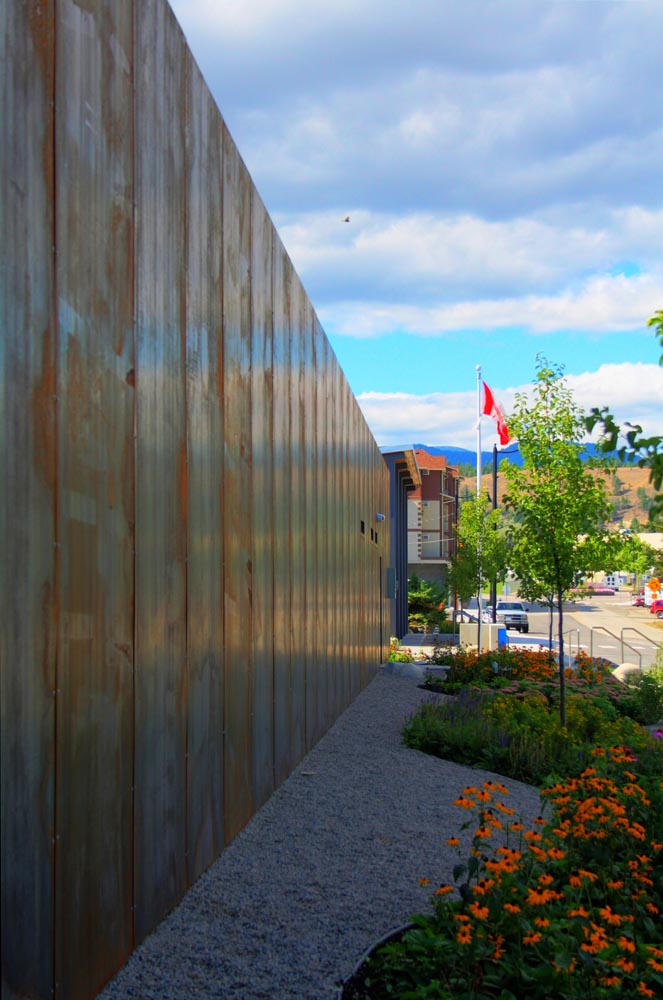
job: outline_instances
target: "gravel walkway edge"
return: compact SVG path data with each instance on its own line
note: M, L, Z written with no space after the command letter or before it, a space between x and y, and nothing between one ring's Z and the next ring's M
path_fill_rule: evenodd
M418 678L390 663L384 667L162 923L99 994L99 999L183 1000L334 1000L339 982L348 976L365 950L382 935L428 907L430 888L421 888L419 878L428 878L433 885L450 881L458 856L445 840L457 834L462 818L452 801L464 786L496 775L438 759L403 747L399 736L405 721L423 701L439 698L418 688ZM530 819L540 811L539 793L531 786L500 778L510 791L509 805Z

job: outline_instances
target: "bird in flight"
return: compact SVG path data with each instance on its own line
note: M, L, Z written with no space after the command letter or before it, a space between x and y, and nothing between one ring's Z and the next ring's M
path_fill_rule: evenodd
M346 223L349 223L350 221L350 216L348 215L346 215L342 221Z

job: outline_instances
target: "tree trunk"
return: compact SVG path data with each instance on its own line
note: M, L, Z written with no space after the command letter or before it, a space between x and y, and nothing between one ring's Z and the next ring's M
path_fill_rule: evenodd
M563 631L563 605L562 594L558 593L558 636L559 658L559 680L560 702L560 722L562 727L565 727L566 723L565 686L564 652Z

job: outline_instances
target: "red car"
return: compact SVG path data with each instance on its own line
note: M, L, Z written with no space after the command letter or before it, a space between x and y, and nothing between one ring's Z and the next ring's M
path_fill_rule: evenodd
M633 594L633 606L640 607L645 607L645 599L643 593Z
M650 609L650 613L655 614L659 619L663 619L663 599L657 599L652 602Z

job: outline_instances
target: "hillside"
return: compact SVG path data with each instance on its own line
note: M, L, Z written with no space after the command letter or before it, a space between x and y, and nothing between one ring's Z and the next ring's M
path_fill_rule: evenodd
M655 492L649 483L649 470L632 467L622 467L609 471L607 480L610 499L616 509L612 522L616 525L623 521L624 527L629 527L635 517L645 531L648 521L648 511L643 504L643 498L653 497ZM460 495L461 501L476 494L476 477L465 477L460 480ZM482 487L492 496L492 467L487 473L482 469ZM505 477L498 472L498 486L497 490L498 504L501 504L505 486Z

